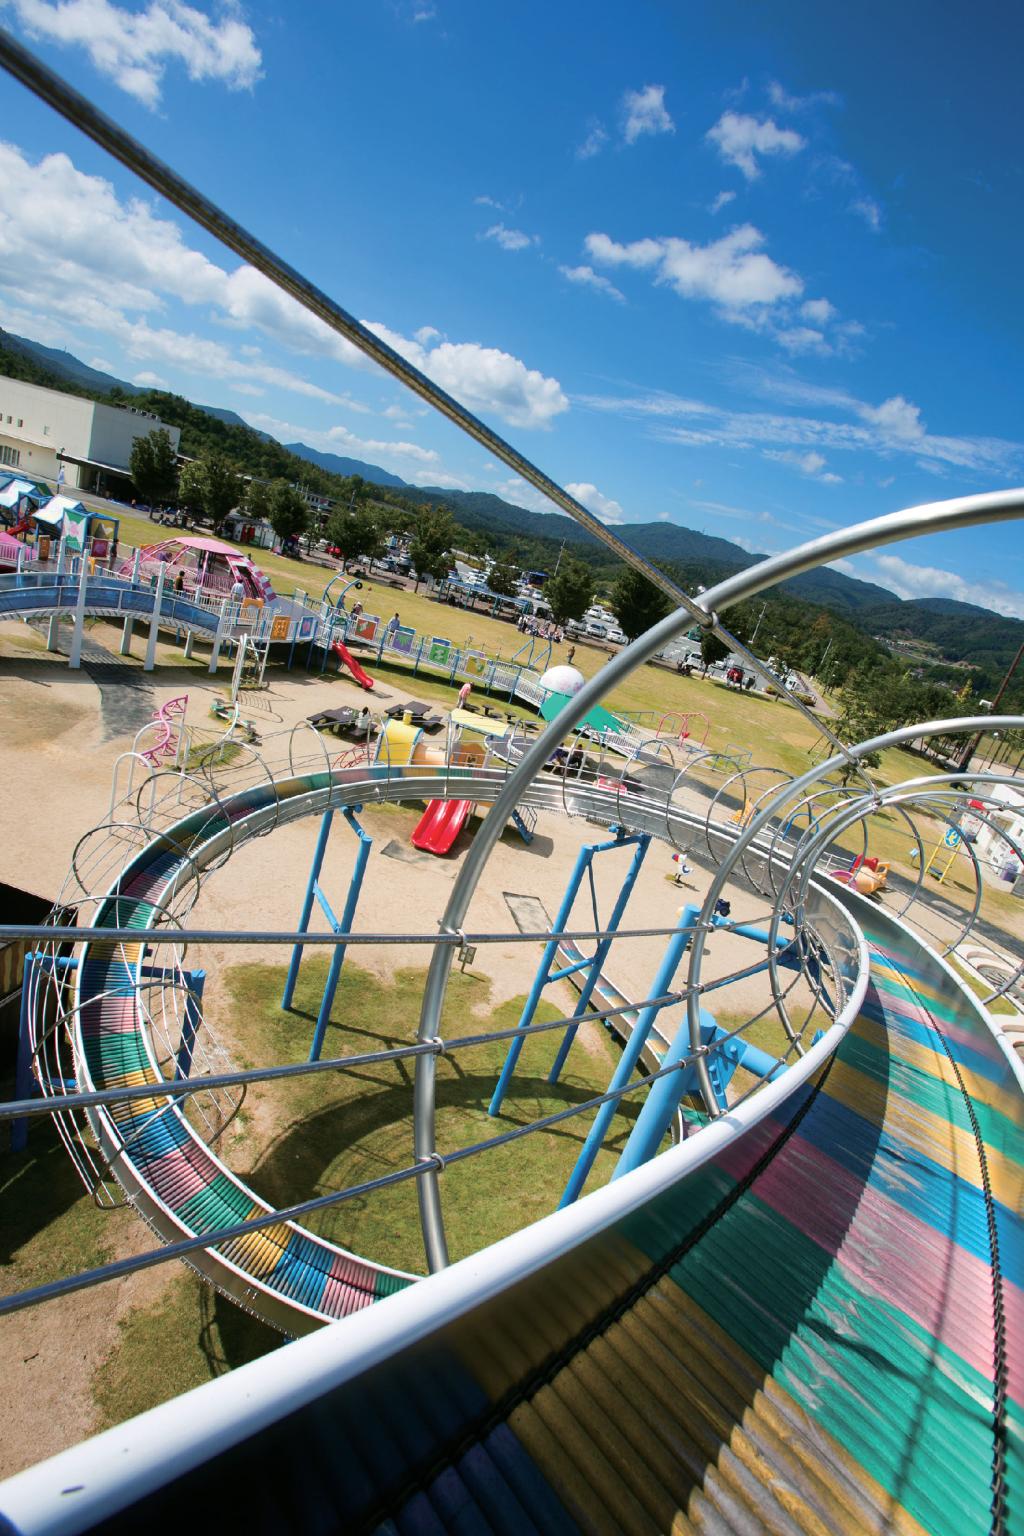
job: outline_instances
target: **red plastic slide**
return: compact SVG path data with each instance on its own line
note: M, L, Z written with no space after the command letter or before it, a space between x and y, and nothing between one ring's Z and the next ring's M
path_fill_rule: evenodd
M372 690L374 686L374 680L369 676L343 643L338 641L332 645L332 650L338 657L341 663L348 668L357 682L366 690Z
M417 848L440 855L449 851L470 814L474 803L467 800L434 800L429 803L423 816L412 834L412 843Z

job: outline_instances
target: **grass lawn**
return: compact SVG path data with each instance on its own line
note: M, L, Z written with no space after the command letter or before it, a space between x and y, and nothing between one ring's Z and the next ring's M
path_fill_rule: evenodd
M254 1089L245 1116L273 1125L248 1173L254 1188L266 1199L281 1204L344 1187L408 1165L412 1159L411 1119L413 1064L386 1064ZM489 1043L442 1057L437 1067L438 1146L443 1153L502 1132L605 1091L617 1053L604 1032L590 1025L578 1037L560 1084L551 1087L545 1078L556 1048L554 1036L528 1038L502 1116L490 1120L486 1107L507 1052L505 1042ZM550 1212L555 1207L587 1130L587 1121L571 1121L446 1168L441 1186L451 1257L460 1258ZM279 1010L284 970L276 966L234 967L229 974L228 1033L245 1042L247 1062L300 1060L306 1057L326 971L326 961L313 956L304 963L292 1013ZM384 983L353 964L345 964L325 1042L323 1056L372 1051L415 1040L425 970L398 970ZM414 1184L410 1183L344 1203L318 1216L315 1229L347 1248L399 1268L423 1272L423 1254ZM455 970L450 983L442 1032L446 1038L516 1025L522 1009L522 997L491 1011L487 979ZM629 1102L616 1119L614 1133L594 1168L592 1188L606 1180L637 1110ZM556 1007L544 1002L537 1018L556 1018Z

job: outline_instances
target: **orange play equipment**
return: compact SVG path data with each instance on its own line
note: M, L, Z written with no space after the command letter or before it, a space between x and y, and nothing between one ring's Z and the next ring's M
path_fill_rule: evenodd
M859 855L848 870L832 871L832 878L851 885L860 893L867 896L873 896L886 889L889 866L888 862L880 862L876 856L865 858Z

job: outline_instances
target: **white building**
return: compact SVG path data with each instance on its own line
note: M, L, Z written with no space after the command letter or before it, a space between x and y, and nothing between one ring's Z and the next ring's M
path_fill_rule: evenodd
M90 490L102 495L124 496L128 491L128 467L133 441L161 427L168 433L173 447L177 452L180 429L163 424L156 416L128 405L113 406L0 375L0 467L16 468L31 479L56 481L62 463L67 487Z

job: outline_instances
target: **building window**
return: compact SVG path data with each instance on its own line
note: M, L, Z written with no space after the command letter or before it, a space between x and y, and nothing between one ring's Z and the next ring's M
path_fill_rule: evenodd
M7 424L11 424L12 423L12 419L11 415L7 415L6 420Z
M5 445L0 445L0 464L4 464L17 468L20 464L20 451Z
M23 428L24 424L23 419L19 418L17 421L18 428Z
M43 435L49 435L49 428L46 424L43 427Z

